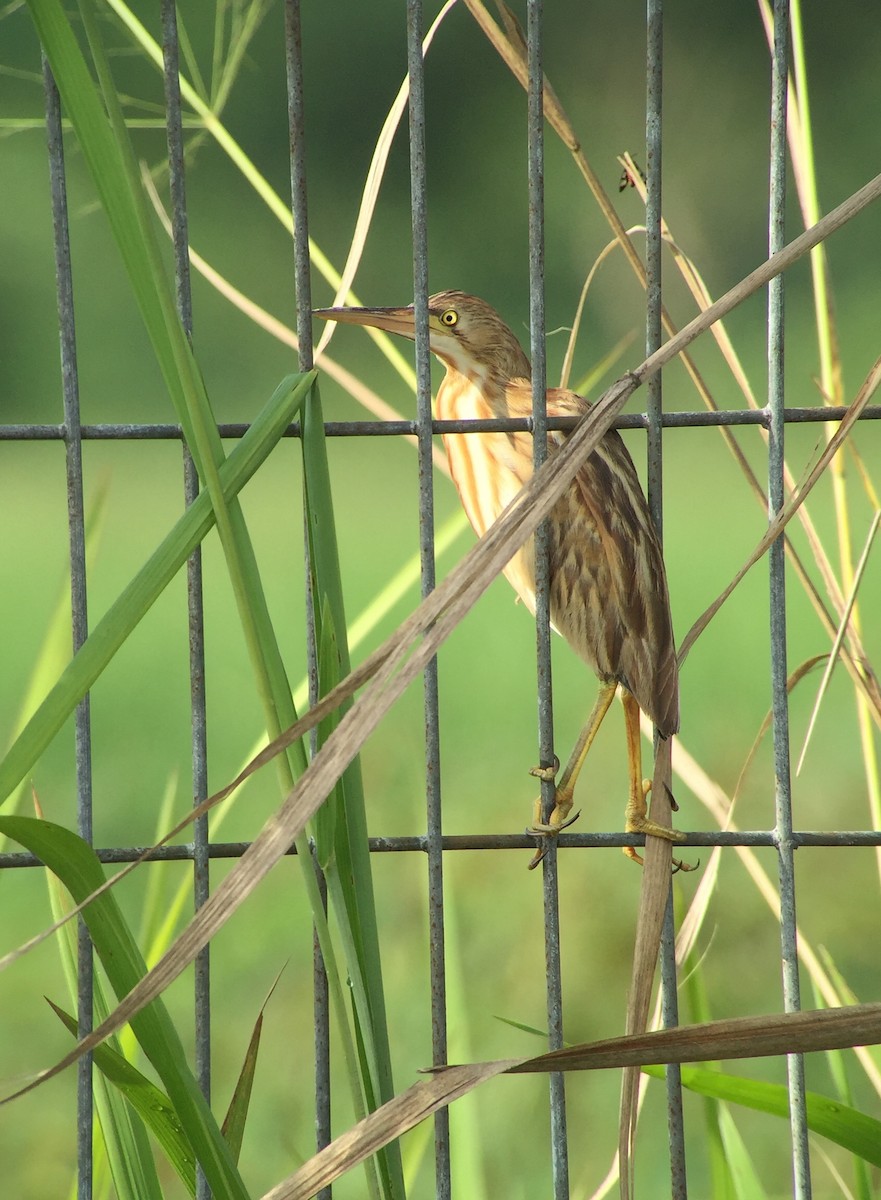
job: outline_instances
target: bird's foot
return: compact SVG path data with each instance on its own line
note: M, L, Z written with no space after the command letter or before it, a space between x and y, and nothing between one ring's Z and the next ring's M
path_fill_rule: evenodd
M642 796L632 796L628 802L625 814L625 832L659 837L672 842L683 841L686 835L680 831L660 824L647 816L647 797L652 787L651 780L642 780ZM639 865L643 865L643 859L634 846L624 846L623 853ZM673 872L695 870L695 866L688 864L681 860L673 859ZM670 794L671 807L678 812L678 806Z
M548 839L554 838L578 819L580 811L570 816L573 804L572 793L569 789L557 788L555 798L555 805L547 821L542 820L542 802L540 797L535 803L533 823L525 830L528 834L539 839L535 855L528 865L530 870L535 869L545 856L548 848ZM534 775L539 771L548 769L538 768L529 773Z
M553 782L560 767L560 763L559 759L555 754L553 766L537 766L530 769L529 774L533 777L545 782ZM539 806L541 801L536 801Z

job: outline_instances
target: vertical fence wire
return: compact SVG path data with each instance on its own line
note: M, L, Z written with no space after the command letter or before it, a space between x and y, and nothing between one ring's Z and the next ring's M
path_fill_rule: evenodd
M647 0L646 19L646 333L645 349L648 356L662 343L662 141L663 31L663 0ZM657 372L649 380L647 386L647 499L659 538L663 538L663 471L662 438L663 392L662 372ZM675 1200L687 1198L687 1179L681 1077L679 1064L669 1064L666 1069L666 1084L671 1183L671 1197ZM663 926L660 952L662 1024L668 1028L679 1024L678 1009L674 911L671 879ZM657 749L658 735L656 730L653 741Z
M428 241L422 0L407 0L407 57L409 88L409 130L414 312L416 337L417 419L421 593L425 598L435 587L433 438L428 310ZM433 1064L438 1066L447 1062L448 1043L447 1030L443 876L438 670L436 657L426 665L423 675L425 745L426 839L428 882L429 954ZM434 1118L436 1200L449 1200L452 1185L449 1110L443 1107Z
M292 212L294 231L294 266L299 369L307 372L313 365L311 266L309 247L301 7L300 0L285 0L284 25ZM329 989L326 968L317 933L313 931L313 1009L314 1035L313 1052L316 1150L322 1150L332 1139L331 1106L331 1066ZM307 644L310 703L314 703L318 692L317 650L315 637L314 600L311 589L311 570L308 558L307 516L304 511L304 571L306 582ZM313 858L322 904L327 912L327 884L317 860ZM318 1200L331 1200L331 1187L327 1186L318 1193ZM311 740L313 753L318 731L313 731Z
M55 265L66 464L72 639L72 647L75 654L88 636L88 625L82 439L73 286L60 97L49 65L44 55L43 68ZM93 1189L93 1060L91 1052L79 1059L77 1073L77 1200L91 1200ZM74 723L77 825L78 834L91 845L93 834L90 698L88 692L76 707ZM77 921L77 1035L81 1039L93 1030L94 960L91 939L82 916Z
M781 538L769 550L769 592L774 766L775 776L775 830L777 839L784 1008L788 1011L800 1010L800 993L796 922L796 896L789 737L785 549ZM769 255L785 245L786 134L789 30L789 0L775 0L772 63L770 128ZM769 517L773 518L785 501L784 466L785 395L784 390L784 278L781 274L770 283L768 294L768 384L770 416L768 450L768 480ZM787 1060L792 1146L793 1187L796 1200L810 1200L811 1186L803 1055L790 1055Z
M537 471L547 456L547 382L545 328L544 157L543 5L542 0L529 0L527 7L527 129L530 350L532 370L533 463ZM549 523L544 521L535 531L534 540L538 733L540 768L551 768L555 761L554 749L550 628ZM557 845L550 837L542 863L548 1048L557 1049L563 1046L562 966ZM569 1195L569 1175L564 1074L556 1072L549 1074L551 1161L554 1199L565 1200ZM542 770L541 805L543 821L547 821L554 804L554 782Z
M175 0L162 0L163 68L166 111L166 124L177 312L188 338L192 342L193 318L189 258L188 220L179 71L179 46ZM201 547L197 546L187 560L187 593L193 806L197 806L208 796L206 689L202 566ZM211 1075L210 946L204 946L194 960L195 1077L206 1100L211 1103ZM210 885L208 817L206 813L193 821L193 860L194 906L197 910L208 900ZM191 505L199 494L199 479L191 453L185 443L182 448L185 504ZM210 1200L210 1189L200 1163L196 1168L196 1200Z

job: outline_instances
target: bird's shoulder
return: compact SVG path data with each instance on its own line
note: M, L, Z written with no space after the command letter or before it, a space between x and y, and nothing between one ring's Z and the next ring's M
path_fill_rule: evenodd
M607 429L595 452L578 474L581 481L605 464L613 473L625 476L629 487L639 486L635 467L624 443L616 429ZM565 417L582 418L595 407L592 402L574 391L563 388L549 388L547 392L547 413L550 418ZM530 379L511 380L506 387L506 405L509 416L517 417L532 417L532 385ZM560 448L571 435L572 429L548 431L549 448Z
M557 416L574 416L579 417L590 411L592 404L589 400L575 392L568 389L558 388L552 388L547 390L547 405L548 413Z
M562 388L549 388L546 393L547 412L549 416L582 416L592 408L591 402L571 390ZM511 416L531 416L533 404L531 380L526 379L513 379L506 386L507 407Z

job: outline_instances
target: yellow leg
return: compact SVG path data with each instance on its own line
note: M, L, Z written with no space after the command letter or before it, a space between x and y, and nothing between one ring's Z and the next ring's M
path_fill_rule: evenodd
M542 821L541 799L536 799L533 823L527 832L545 837L554 836L574 821L578 814L573 817L569 815L572 809L575 785L585 760L605 715L613 701L617 686L616 682L610 681L601 684L597 700L569 758L555 792L555 805L547 822ZM531 869L538 865L544 855L544 849L540 846L529 865ZM531 773L543 778L547 777L543 769L538 768Z
M622 691L622 701L624 709L628 756L629 780L629 794L625 814L625 831L661 837L671 841L683 840L684 836L681 832L659 824L649 818L646 797L651 788L651 781L642 779L642 762L639 706L632 694L625 687ZM627 846L622 849L626 855L642 866L643 861L635 847ZM677 862L678 868L685 865Z

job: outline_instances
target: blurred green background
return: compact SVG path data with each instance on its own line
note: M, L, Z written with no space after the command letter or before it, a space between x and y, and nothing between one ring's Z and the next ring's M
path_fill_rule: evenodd
M751 5L670 5L665 27L664 213L673 233L718 296L766 256L768 57L759 16ZM446 18L427 57L429 252L432 290L454 286L486 297L528 344L525 97L461 4ZM271 1004L242 1162L255 1196L292 1170L311 1150L311 933L298 877L284 863L213 943L215 1108L224 1110L259 1007L279 968L288 964ZM496 582L440 654L445 832L520 832L532 813L535 729L533 628L503 580ZM0 177L3 181L0 389L3 423L61 421L51 228L37 43L26 12L11 6L0 27ZM190 802L184 582L174 582L92 692L96 845L150 843L167 788L181 816ZM376 135L405 73L404 6L346 2L303 6L310 234L337 267L343 265ZM495 1018L542 1026L545 1011L540 880L525 871L527 854L461 852L445 859L450 968L452 1060L526 1054L539 1044ZM644 219L636 193L616 194L622 151L643 159L644 36L642 6L604 0L585 9L546 4L545 69L626 225ZM67 542L63 445L3 442L0 727L9 738L65 577ZM67 148L82 412L86 422L174 419L113 243L72 137ZM665 439L665 549L678 638L727 583L761 535L765 520L716 430L669 431ZM682 673L682 744L730 795L769 707L767 576L757 565L694 648ZM617 852L560 855L567 1041L621 1032L640 879ZM869 5L810 10L805 30L821 205L830 210L878 170L878 25ZM417 479L414 449L399 439L334 439L329 446L349 617L356 615L417 550ZM288 236L214 142L201 134L190 159L188 185L191 243L220 273L283 321L294 324L292 252ZM175 443L86 443L86 501L108 489L89 582L89 612L94 623L181 511L180 447ZM543 1079L498 1080L452 1113L461 1196L543 1196L550 1191ZM878 864L873 850L800 850L798 855L799 919L806 938L827 950L861 1001L880 994ZM781 1009L778 926L731 850L726 854L701 941L703 980L716 1017ZM430 1061L425 861L405 854L374 858L399 1089ZM305 667L299 446L286 440L242 496L292 680ZM220 553L213 535L205 545L210 786L219 787L235 774L261 734L261 717ZM194 344L219 420L249 421L295 359L196 276ZM548 358L554 381L584 277L610 236L567 152L548 132L546 160ZM853 691L843 670L835 672L794 795L797 828L864 828L871 821ZM269 4L222 115L227 127L282 198L290 189L281 5ZM73 1175L73 1076L64 1076L3 1112L0 1152L18 1197L66 1196ZM881 213L870 209L828 243L847 400L877 357ZM362 756L372 833L390 835L424 830L421 691L412 688ZM50 942L3 976L1 1078L18 1083L68 1049L66 1035L39 996L65 999L57 951ZM355 289L364 304L399 304L412 296L406 117L393 148ZM617 253L601 269L589 295L572 379L582 378L621 337L635 340L604 382L641 359L643 295ZM573 1195L588 1196L604 1176L616 1145L617 1077L573 1078L569 1085ZM581 829L617 829L625 786L624 737L617 708L602 731L581 786ZM818 362L809 267L803 261L787 276L787 403L816 404ZM140 117L162 102L161 80L107 9L104 27L119 87ZM593 699L594 681L564 645L554 646L556 740L565 755ZM50 917L42 873L16 870L4 877L4 952L42 928ZM330 352L404 413L413 397L361 331L342 330ZM47 818L73 823L72 729L64 730L32 777ZM783 1124L750 1115L738 1121L770 1195L788 1195L790 1167ZM636 1161L644 1200L667 1195L663 1090L652 1084ZM734 819L744 828L772 827L774 791L770 744L763 744L742 786ZM754 297L727 324L761 404L765 385L764 300ZM789 668L830 647L796 580L789 578ZM256 778L218 836L252 838L277 802L272 778ZM706 336L694 354L721 408L744 405L720 357ZM693 1195L707 1195L700 1102L685 1098ZM181 8L204 73L210 72L213 9L189 3ZM837 570L838 540L828 479L810 501L813 518ZM798 478L822 441L820 425L787 430L787 459ZM792 744L799 753L819 679L815 671L792 695ZM858 554L872 511L849 462L850 525ZM881 592L876 554L860 593L870 656ZM423 1130L404 1143L418 1197L432 1194ZM362 418L358 403L328 379L321 388L328 419ZM678 364L664 375L668 409L700 407ZM680 828L714 828L713 819L680 783ZM135 132L137 153L157 168L165 151L159 129ZM671 263L666 302L681 324L694 313ZM416 587L355 654L362 658L418 600ZM135 927L147 884L144 868L120 892ZM172 987L168 1002L186 1031L190 1004L188 975ZM765 447L756 429L735 435L762 478ZM878 428L866 423L855 439L871 472L878 457ZM438 525L459 507L451 484L437 476ZM815 1196L842 1194L817 1155ZM739 1070L783 1082L784 1064L757 1062ZM828 1070L821 1059L808 1063L808 1086L829 1090ZM151 866L170 896L184 866ZM855 1078L857 1101L878 1115L877 1096ZM442 575L472 542L468 531L439 565ZM133 7L158 38L158 4ZM701 872L676 881L683 904L699 884ZM340 1132L351 1119L341 1087L335 1117ZM333 293L315 274L313 302L326 305ZM335 1194L361 1195L357 1172ZM626 435L640 469L645 439ZM819 579L800 528L792 537ZM802 228L793 193L789 236ZM773 878L775 856L758 852Z

